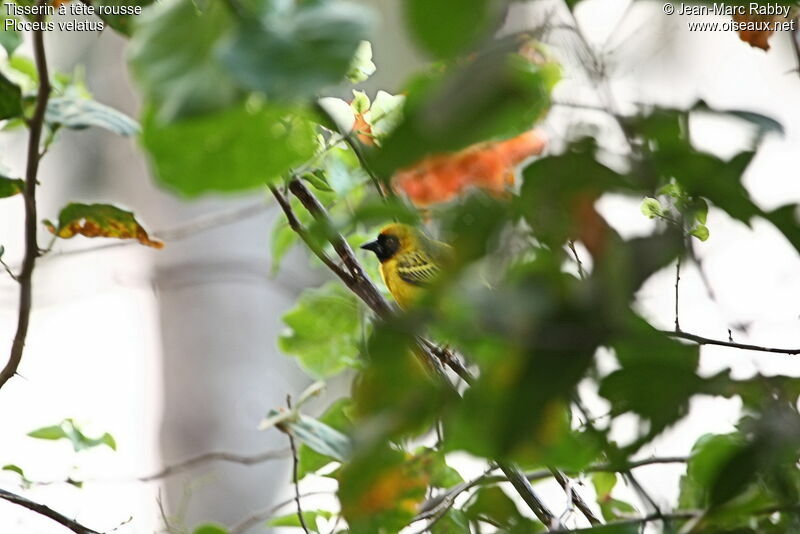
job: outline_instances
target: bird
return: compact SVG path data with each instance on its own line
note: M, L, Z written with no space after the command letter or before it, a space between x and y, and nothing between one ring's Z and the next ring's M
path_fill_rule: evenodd
M452 247L442 242L434 240L412 226L400 223L392 223L382 228L374 241L363 244L360 248L374 252L380 263L380 273L385 285L401 309L407 309L417 302L427 287L435 281L444 267L452 261L453 254Z

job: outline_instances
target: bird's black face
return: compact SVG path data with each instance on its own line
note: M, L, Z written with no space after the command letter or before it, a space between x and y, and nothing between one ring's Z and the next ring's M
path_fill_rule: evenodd
M369 250L375 253L380 262L384 262L391 258L396 254L400 247L400 242L396 235L381 233L375 241L369 242L361 246L362 249Z

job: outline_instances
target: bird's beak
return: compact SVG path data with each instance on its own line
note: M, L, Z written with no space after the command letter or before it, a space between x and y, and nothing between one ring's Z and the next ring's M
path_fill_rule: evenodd
M371 251L378 255L382 247L380 243L376 240L374 241L368 242L360 246L361 250L362 249Z

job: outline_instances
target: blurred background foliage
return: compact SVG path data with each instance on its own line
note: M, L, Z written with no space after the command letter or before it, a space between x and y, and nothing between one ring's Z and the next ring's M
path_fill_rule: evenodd
M766 211L752 200L741 179L766 136L783 132L778 119L743 110L710 109L702 100L681 110L642 106L634 115L605 108L628 144L624 154L610 154L600 140L579 132L542 157L540 139L524 138L551 109L551 92L565 73L556 51L543 44L539 29L495 38L506 17L507 2L405 0L406 29L431 62L396 95L343 90L343 84L362 82L375 70L368 41L375 16L368 8L339 0L174 0L155 2L102 2L146 6L142 17L108 19L113 28L130 35L129 62L144 101L140 124L94 101L78 77L56 74L47 116L47 144L64 128L102 127L120 135L139 134L157 182L182 197L270 188L290 218L276 225L272 238L273 272L291 246L306 246L318 268L331 257L342 280L307 289L283 318L287 330L277 342L314 379L325 380L346 372L352 379L352 398L335 399L317 420L302 414L303 402L270 414L265 422L298 441L296 481L313 474L337 480L340 508L308 509L271 520L271 525L356 534L396 533L411 525L437 534L490 532L523 533L581 527L582 532L629 533L651 523L664 532L786 533L800 529L800 417L797 406L800 382L788 376L734 378L728 370L709 376L698 373L699 345L709 341L681 332L676 314L674 331L660 331L636 312L636 293L654 273L692 260L692 245L714 237L706 217L711 206L748 225L758 218L769 222L798 250L800 244L797 204ZM375 258L350 250L373 238L379 227L394 220L417 225L454 246L456 258L417 307L386 313L360 269L378 281ZM736 433L702 436L689 455L677 502L663 508L636 483L634 455L688 413L691 399L699 395L741 398L744 411ZM579 509L547 523L516 485L508 485L505 465L519 466L531 478L590 475L596 498L589 506L601 519L583 512L574 496L583 490L568 479L564 489ZM20 36L4 31L1 42L10 55L0 79L0 114L10 125L23 126L39 81L31 61L14 53ZM748 149L725 159L695 147L690 126L697 115L727 116L752 133ZM149 239L129 211L115 218L109 206L83 206L78 226L62 212L55 234ZM641 200L643 216L658 220L651 235L625 239L594 209L598 199L611 192ZM31 435L41 439L70 439L77 448L113 443L113 438L88 439L68 421ZM454 453L467 453L485 463L484 475L466 482L449 464ZM590 414L578 385L594 390L611 409L605 418ZM623 442L609 435L616 418L635 417L635 431ZM2 197L20 193L20 180L4 176L0 182ZM640 498L634 504L614 496L618 483L632 487ZM614 355L612 369L597 364L600 352ZM195 533L226 533L224 526L199 526ZM445 369L435 374L425 353ZM397 178L413 170L412 182Z

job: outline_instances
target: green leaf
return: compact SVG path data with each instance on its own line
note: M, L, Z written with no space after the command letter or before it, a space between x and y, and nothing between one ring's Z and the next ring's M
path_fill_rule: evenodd
M13 27L6 29L7 20L17 21L16 17L9 15L4 15L0 21L1 26L0 27L0 45L6 50L8 57L11 57L15 51L22 43L22 38L20 32L16 31Z
M514 502L499 486L486 486L479 489L464 505L463 510L466 517L472 521L487 520L498 525L505 531L521 534L527 532L534 533L544 530L543 525L523 516Z
M611 493L617 482L617 478L616 473L608 472L596 472L591 475L591 479L597 495L598 501L609 500Z
M351 407L351 403L350 399L339 399L330 406L317 420L333 429L345 434L351 430L352 424L345 411ZM302 479L308 474L316 471L336 460L335 458L319 453L303 442L298 449L298 478Z
M286 172L311 157L315 150L315 133L303 110L270 104L254 104L250 106L239 106L219 113L184 119L170 124L161 123L151 112L144 117L142 141L150 155L158 182L185 196L195 196L210 192L228 192L249 190L278 179Z
M323 518L328 519L333 516L331 512L322 510L306 511L302 511L304 523L311 532L320 532L317 526L317 518ZM302 526L297 513L290 513L285 515L271 519L267 522L267 526L284 527L296 527L301 528Z
M331 282L317 289L305 290L298 300L295 307L283 316L283 321L289 329L279 337L279 346L282 351L296 357L303 369L315 378L323 378L332 376L355 364L359 356L359 344L362 334L361 316L357 298L349 291L341 287L338 283Z
M642 202L640 208L642 214L651 219L659 217L663 214L663 209L660 203L657 199L650 197L646 197Z
M432 487L446 488L450 488L465 481L457 470L449 466L446 462L445 454L440 451L433 451L432 458L433 462L431 468L431 478L430 483Z
M285 220L279 218L274 226L271 239L271 275L274 276L278 273L282 260L286 254L299 239L297 234L288 224Z
M699 347L681 343L664 335L636 316L630 316L626 328L612 344L622 368L603 378L600 385L600 394L610 401L615 414L631 411L650 421L648 436L655 435L687 413L690 399L695 394L702 392L706 382L695 373L699 360ZM652 386L655 382L660 384L658 397L652 395Z
M340 1L313 2L270 4L266 14L258 20L247 19L240 22L233 34L222 47L219 54L221 62L242 87L264 93L270 96L294 99L298 97L316 95L321 88L341 82L348 72L359 45L366 37L372 22L371 12L367 7Z
M101 237L121 239L134 239L143 245L159 249L163 247L165 243L151 238L132 212L126 211L112 205L104 204L92 204L70 203L60 211L57 225L47 220L43 222L51 233L62 239L69 239L77 235L82 235L90 238Z
M140 14L129 8L143 7L147 6L155 2L155 0L95 0L92 5L95 6L95 14L107 25L126 37L130 37L133 29L133 23ZM113 9L118 6L126 8L123 12ZM121 14L113 14L116 10Z
M606 521L612 521L633 516L637 514L637 510L633 505L610 496L602 502L600 504L601 513Z
M469 525L469 521L466 515L463 511L457 509L451 508L441 519L436 522L430 530L431 534L472 534Z
M737 451L741 449L744 443L743 437L737 433L718 435L707 434L702 436L695 442L688 461L686 474L681 481L681 490L679 498L679 507L684 508L705 508L708 504L708 491L722 466L732 458Z
M398 532L416 515L419 504L424 500L428 482L426 470L426 459L422 457L411 457L406 453L384 446L375 448L345 464L340 472L338 494L343 517L347 520L352 534L374 534L378 532Z
M0 470L15 472L23 479L25 479L25 475L23 470L19 466L12 464L7 464L0 468Z
M487 37L492 29L502 20L499 16L503 3L496 0L475 0L467 6L460 0L407 0L403 2L407 24L414 41L427 52L438 58L449 58L467 50L472 45L477 44L480 38Z
M0 176L0 198L5 198L13 196L20 193L24 190L25 184L24 180L8 178L4 176Z
M103 445L109 446L112 450L116 450L116 443L113 437L109 434L105 433L99 438L90 438L85 435L72 419L66 419L58 425L54 425L40 428L32 431L27 434L30 437L38 439L51 440L67 439L71 442L73 449L77 452Z
M303 174L302 179L309 183L313 188L319 191L330 192L334 191L328 183L327 183L324 172L320 170L314 172L310 172Z
M689 232L692 236L696 237L701 241L706 241L709 237L709 229L704 225L700 224L696 226Z
M365 40L360 42L350 65L350 70L346 73L346 78L353 83L359 83L368 79L376 70L376 66L372 60L373 55L371 42Z
M22 101L22 95L20 87L12 82L0 73L0 120L13 118L22 116L23 112Z
M374 169L383 176L389 176L397 169L418 161L428 154L452 152L476 143L497 138L507 138L528 130L549 105L549 91L558 78L558 69L554 64L537 65L515 53L508 53L516 49L497 45L497 49L483 54L446 76L434 75L418 80L409 88L402 121L387 139L374 157Z
M60 125L72 129L83 129L91 127L99 127L123 136L131 136L139 133L140 128L137 122L121 112L92 100L70 97L51 98L48 102L45 119L49 124Z
M170 121L182 117L219 111L232 105L241 99L242 94L216 56L219 39L231 30L232 24L230 13L225 3L220 1L204 2L204 9L200 10L192 0L177 0L169 2L156 2L140 16L136 17L134 31L129 48L130 67L146 98L155 108L156 114L161 121Z
M328 425L316 419L303 415L280 424L286 426L291 433L313 450L334 460L342 462L348 459L352 454L353 447L350 438Z
M27 433L27 436L38 439L51 440L56 440L66 438L67 435L61 425L54 425L52 426L42 427Z
M214 523L206 523L196 527L192 532L192 534L228 534L228 529L221 525Z

